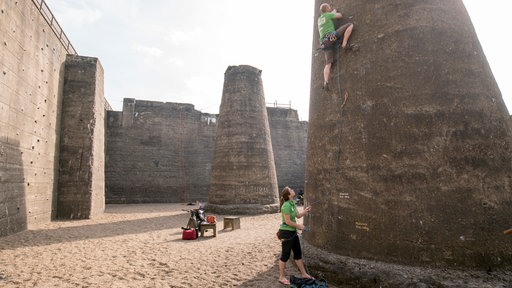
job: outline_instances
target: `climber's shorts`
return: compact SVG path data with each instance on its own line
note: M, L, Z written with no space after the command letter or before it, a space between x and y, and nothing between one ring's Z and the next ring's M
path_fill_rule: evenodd
M328 64L333 63L334 57L334 50L336 46L336 44L326 48L322 49L324 50L326 64ZM336 31L337 41L342 41L345 32L352 23L346 23L338 28Z

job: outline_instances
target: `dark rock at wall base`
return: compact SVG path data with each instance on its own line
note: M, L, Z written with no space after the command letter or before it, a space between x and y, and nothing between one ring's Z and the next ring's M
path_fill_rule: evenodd
M310 274L316 278L326 280L328 284L340 288L462 288L502 288L509 287L512 282L512 275L510 271L501 269L479 270L466 269L462 270L402 265L370 260L358 259L326 252L311 245L304 241L300 241L303 248L303 261Z
M229 205L222 205L205 203L205 211L209 212L210 211L214 211L215 213L227 215L253 215L266 214L277 213L279 208L279 204L270 204L266 205L262 204L251 204Z

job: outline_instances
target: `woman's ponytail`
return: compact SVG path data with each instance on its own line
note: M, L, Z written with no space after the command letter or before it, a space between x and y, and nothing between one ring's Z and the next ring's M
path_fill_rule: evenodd
M281 212L281 208L284 203L285 202L289 200L290 200L289 197L291 193L290 192L290 188L287 186L282 190L281 195L279 207L279 212Z

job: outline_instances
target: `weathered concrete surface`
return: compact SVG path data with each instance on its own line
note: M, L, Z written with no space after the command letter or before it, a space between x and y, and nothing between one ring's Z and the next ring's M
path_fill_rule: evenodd
M277 177L279 190L280 191L287 186L291 187L297 191L304 189L306 156L307 132L308 123L305 121L300 121L296 110L291 109L275 108L267 107L267 111L270 130Z
M57 218L66 219L86 219L103 212L105 205L105 105L103 91L103 68L97 58L89 57L68 55L65 64L61 126L61 133L60 146L58 191L57 204Z
M256 214L276 212L278 208L278 190L276 173L267 113L260 70L246 65L230 66L226 70L216 138L214 157L212 165L212 171L211 184L208 202L208 210L219 213L246 214Z
M62 82L61 71L66 55L66 51L35 7L32 1L17 1L5 0L0 2L0 210L0 237L29 228L34 228L43 223L49 222L54 213L56 188L58 151L56 149L60 133L59 129L61 97L59 89Z
M192 104L168 103L130 99L124 99L123 111L107 111L106 190L106 203L155 203L207 201L210 188L211 172L217 128L217 115L205 113L195 110ZM278 182L303 190L305 166L305 148L307 136L307 122L299 120L297 110L267 107L267 111Z
M355 25L351 41L360 45L359 51L340 52L330 83L337 84L337 69L340 69L341 92L334 87L329 93L321 90L324 62L323 55L313 56L309 130L306 172L307 177L306 190L310 202L318 201L306 223L312 227L307 242L327 252L357 258L420 266L486 270L512 266L512 241L501 233L511 225L511 133L508 123L509 116L462 1L392 1L384 2L334 1L333 6L344 13ZM318 34L315 22L314 48L318 48ZM346 91L349 96L344 108L340 109ZM316 17L322 1L315 1Z
M440 268L430 268L418 266L396 264L379 261L364 260L327 252L317 248L303 241L303 257L308 268L316 277L326 279L329 285L341 288L434 288L509 288L512 280L512 273L506 269L500 269L485 271L481 271ZM304 240L309 239L307 234L303 234Z
M122 112L108 111L106 179L107 183L107 203L162 203L177 202L206 201L210 186L211 168L217 124L217 115L208 114L195 110L192 104L168 103L130 99L125 99Z

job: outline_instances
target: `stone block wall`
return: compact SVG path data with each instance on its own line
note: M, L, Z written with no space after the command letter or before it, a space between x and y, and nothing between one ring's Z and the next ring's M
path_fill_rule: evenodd
M20 1L2 0L0 4L0 236L17 232L50 221L54 212L57 174L57 168L59 129L61 98L62 69L67 53L32 1Z

